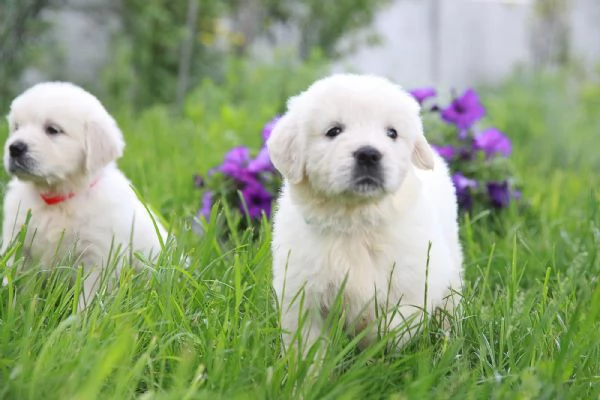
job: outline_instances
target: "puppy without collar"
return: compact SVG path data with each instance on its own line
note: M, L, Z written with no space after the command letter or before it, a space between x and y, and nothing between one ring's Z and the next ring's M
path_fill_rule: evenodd
M456 196L446 164L431 148L424 137L419 105L408 93L384 78L366 75L338 74L316 81L304 92L289 100L287 112L277 123L267 143L272 162L285 178L274 219L272 250L273 254L273 283L282 311L281 320L286 347L298 343L292 340L304 310L308 316L301 327L304 352L322 336L325 317L340 290L349 333L367 329L363 346L377 338L376 316L381 310L389 316L386 326L390 329L415 327L419 321L424 307L429 311L451 305L447 296L461 288L462 252L458 235ZM403 345L405 337L397 342Z
M29 210L31 215L25 240L23 244L28 261L50 266L69 256L73 263L83 265L86 276L82 295L79 300L80 309L91 300L97 290L102 270L118 249L123 255L138 251L149 258L157 255L160 249L159 233L166 240L166 230L158 223L158 235L150 216L131 188L128 180L118 169L115 162L123 153L124 143L119 127L97 98L81 88L67 82L45 82L32 87L12 101L8 118L10 133L4 148L4 167L12 177L4 201L4 211L2 252L6 250L25 222Z

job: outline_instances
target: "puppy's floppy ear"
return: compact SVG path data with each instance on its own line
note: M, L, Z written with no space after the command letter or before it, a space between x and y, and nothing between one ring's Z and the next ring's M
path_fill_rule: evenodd
M108 115L97 115L88 119L85 124L85 146L86 168L87 174L92 174L122 156L124 147L124 141L121 132L113 118Z
M401 93L402 99L401 104L411 117L407 121L408 126L407 128L417 133L417 136L411 157L412 163L418 168L424 170L433 170L435 161L433 150L427 141L424 135L423 123L420 116L421 106L412 96L398 85L396 85L397 90Z
M431 147L423 134L419 134L415 143L412 155L412 161L414 165L418 168L425 170L433 170L434 166L434 156L433 151Z
M281 173L286 178L292 183L296 184L301 182L304 176L304 150L302 147L302 139L300 136L300 128L296 118L293 112L288 111L275 125L267 142L267 147L270 158L273 164Z

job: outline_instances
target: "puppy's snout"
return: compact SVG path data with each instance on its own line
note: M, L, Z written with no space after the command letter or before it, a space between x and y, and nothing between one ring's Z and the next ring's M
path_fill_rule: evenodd
M358 165L365 166L365 167L374 166L378 164L382 157L382 153L373 147L369 146L364 146L355 151L353 155L356 160Z
M26 143L22 141L17 141L9 145L9 153L12 158L17 158L24 154L27 150L28 148Z

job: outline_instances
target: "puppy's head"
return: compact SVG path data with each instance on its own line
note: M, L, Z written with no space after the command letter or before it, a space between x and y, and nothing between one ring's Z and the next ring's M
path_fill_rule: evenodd
M8 120L10 133L5 145L4 154L4 166L8 173L20 179L43 185L57 185L69 180L90 176L122 155L124 144L122 135L115 121L108 113L98 99L78 86L64 82L48 82L35 85L17 97L11 104Z
M288 111L277 123L267 143L272 162L291 184L308 183L312 190L326 196L343 195L362 198L372 198L396 191L401 185L410 168L433 169L434 155L424 136L418 103L407 93L384 78L367 75L338 74L328 77L316 82L304 92L288 101Z

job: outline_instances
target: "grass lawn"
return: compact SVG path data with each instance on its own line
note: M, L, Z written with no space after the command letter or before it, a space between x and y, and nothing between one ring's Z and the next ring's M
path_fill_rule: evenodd
M401 352L385 353L379 344L359 353L348 338L335 333L321 373L315 380L307 378L307 364L291 362L279 353L279 330L271 285L270 232L267 222L259 232L242 232L223 245L213 224L201 239L191 231L190 218L200 206L200 196L192 184L192 175L216 165L230 146L243 143L259 147L261 126L281 108L281 99L308 83L310 72L299 71L293 85L283 86L288 77L284 70L235 78L249 83L270 81L273 85L241 92L220 90L206 83L191 98L181 116L173 117L161 107L138 113L114 111L129 143L120 165L146 199L169 218L180 244L170 245L149 278L126 272L117 291L102 294L84 313L74 313L76 288L69 284L70 266L57 266L48 276L35 269L16 275L0 260L0 276L10 276L10 284L0 288L0 398L7 399L264 399L300 398L309 399L534 399L600 399L600 207L598 203L600 108L597 100L582 99L579 85L568 84L562 77L517 77L503 86L483 91L491 122L514 139L514 160L529 206L525 212L512 208L499 217L484 212L461 221L466 273L464 314L454 322L450 338L431 325ZM190 254L191 264L187 270L177 263L181 251Z

